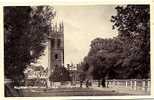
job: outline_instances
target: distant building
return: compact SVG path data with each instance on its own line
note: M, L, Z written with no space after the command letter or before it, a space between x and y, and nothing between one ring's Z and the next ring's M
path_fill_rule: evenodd
M45 69L41 66L37 66L31 65L29 66L28 66L24 72L27 79L41 78L47 78L47 70L43 70Z
M71 76L71 81L75 81L73 82L78 81L80 80L79 75L80 74L78 69L77 71L78 64L76 65L71 64L67 64L67 69L69 72L70 78Z
M69 73L72 81L79 81L80 80L79 77L79 71L77 70L69 70Z
M28 86L42 86L46 84L43 82L47 82L46 81L48 77L47 78L48 72L48 71L46 68L45 70L43 66L41 66L29 65L24 72L25 76L25 85Z

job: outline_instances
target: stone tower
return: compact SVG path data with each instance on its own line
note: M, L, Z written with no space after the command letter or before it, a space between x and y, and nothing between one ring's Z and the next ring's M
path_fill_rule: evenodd
M61 23L57 25L57 22L56 24L52 26L52 32L49 36L48 45L48 54L49 52L48 56L49 54L48 59L48 75L50 78L50 76L54 70L56 66L57 67L63 67L64 65L64 27L63 23Z

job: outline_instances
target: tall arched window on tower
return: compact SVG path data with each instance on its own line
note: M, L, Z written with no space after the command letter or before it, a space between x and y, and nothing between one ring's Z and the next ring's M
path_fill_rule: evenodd
M57 61L58 57L58 54L55 54L55 58Z
M61 41L62 40L58 39L57 47L60 47L61 45Z
M51 48L54 48L55 44L55 39L51 39Z

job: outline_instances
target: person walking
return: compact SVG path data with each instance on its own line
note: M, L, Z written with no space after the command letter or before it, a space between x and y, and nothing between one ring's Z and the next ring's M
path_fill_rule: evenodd
M86 80L86 87L89 88L89 80Z

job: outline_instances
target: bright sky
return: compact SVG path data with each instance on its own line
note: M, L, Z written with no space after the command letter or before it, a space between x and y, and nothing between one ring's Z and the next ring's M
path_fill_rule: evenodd
M64 59L65 65L72 62L72 63L76 64L82 61L84 57L85 56L86 56L89 50L91 40L92 40L98 37L105 38L111 38L117 35L117 31L113 30L112 29L112 23L110 22L111 16L116 14L115 5L106 5L96 6L92 5L86 6L82 5L84 6L54 6L54 7L56 10L57 15L57 19L61 21L63 20L64 26ZM46 67L48 64L48 54L46 49L45 54L45 56L42 56L40 60L40 63L44 65Z

